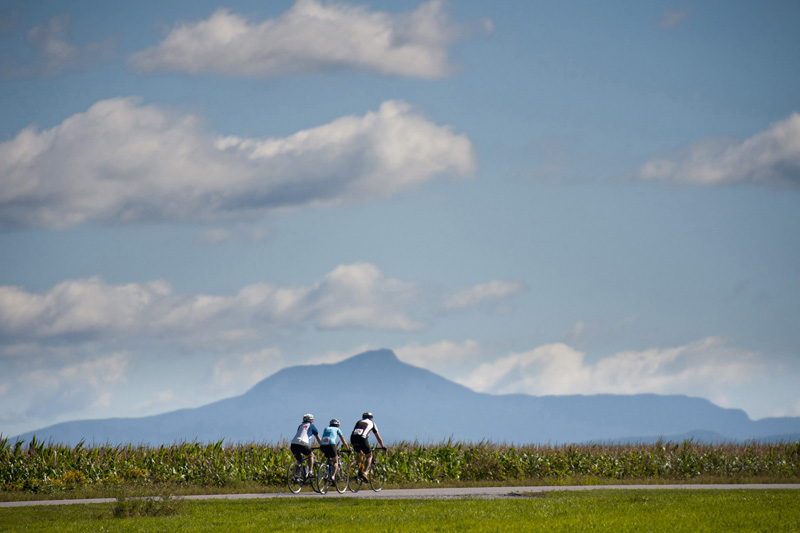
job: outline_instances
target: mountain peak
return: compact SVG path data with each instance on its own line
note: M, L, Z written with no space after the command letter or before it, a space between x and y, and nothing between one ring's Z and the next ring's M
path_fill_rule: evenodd
M368 351L352 356L349 360L353 361L357 360L362 361L368 360L372 362L395 362L400 361L392 350L383 348L385 349L380 349Z

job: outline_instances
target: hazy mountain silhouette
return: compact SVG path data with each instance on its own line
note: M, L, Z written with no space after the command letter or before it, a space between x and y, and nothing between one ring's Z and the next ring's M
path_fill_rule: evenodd
M139 418L118 418L64 422L18 436L28 441L34 434L40 440L69 443L145 443L153 445L184 441L273 442L291 438L304 413L312 412L321 431L332 417L340 419L346 436L363 411L370 410L386 442L418 440L427 443L450 440L519 443L564 443L620 441L683 440L690 437L697 441L756 440L800 440L800 418L775 418L753 421L742 410L722 408L705 399L657 394L568 396L490 395L473 391L426 370L401 362L390 349L362 353L339 363L289 367L259 382L245 394L199 407Z

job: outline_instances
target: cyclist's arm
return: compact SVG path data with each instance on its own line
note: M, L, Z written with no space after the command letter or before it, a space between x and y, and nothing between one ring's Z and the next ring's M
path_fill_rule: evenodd
M385 447L382 439L376 427L375 429L374 427L373 432L375 435L376 439L381 447Z

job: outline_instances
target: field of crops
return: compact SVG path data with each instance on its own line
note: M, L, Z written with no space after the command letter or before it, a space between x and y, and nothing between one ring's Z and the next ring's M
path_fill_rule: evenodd
M600 483L650 480L679 482L696 480L800 482L800 442L785 444L736 444L706 445L688 441L681 443L668 443L620 445L512 446L488 443L464 443L450 442L438 444L401 443L391 447L381 460L387 467L390 484L419 483L495 483L518 482L552 484L567 480ZM283 485L286 468L292 459L286 444L214 444L185 443L156 447L139 446L79 445L72 447L34 441L23 443L0 439L0 492L55 493L89 486L108 487L142 483L210 487L234 487L246 483L278 488Z

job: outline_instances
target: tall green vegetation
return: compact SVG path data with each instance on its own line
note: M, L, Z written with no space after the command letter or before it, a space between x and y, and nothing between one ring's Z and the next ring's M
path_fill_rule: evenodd
M751 481L800 482L800 442L785 444L729 444L709 445L687 441L682 443L662 442L651 444L612 445L514 446L489 443L469 443L451 442L435 444L401 443L391 447L381 461L387 466L389 484L482 483L505 483L554 484L566 482L600 483L638 481L666 482L707 481L747 482ZM116 487L134 484L170 484L188 487L233 488L246 484L279 488L283 486L286 467L293 460L286 443L270 444L179 443L155 447L129 444L122 446L78 444L74 447L32 440L27 443L0 439L0 492L47 493L62 492L84 487Z

